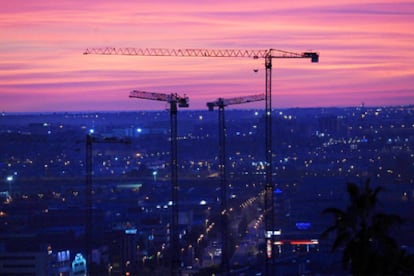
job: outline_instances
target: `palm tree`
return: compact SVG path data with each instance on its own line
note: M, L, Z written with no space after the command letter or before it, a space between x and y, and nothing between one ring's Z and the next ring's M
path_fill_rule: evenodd
M407 257L400 249L397 243L390 235L392 228L401 224L402 220L399 216L390 214L378 213L376 209L378 200L377 195L382 190L381 186L374 189L370 188L370 182L368 179L361 190L355 183L347 183L347 190L350 200L348 207L344 210L336 208L328 208L323 211L324 214L332 214L335 219L334 224L326 229L322 234L322 237L326 237L330 232L336 232L336 236L331 250L343 249L342 262L344 268L349 270L354 275L386 275L398 273L406 273L408 268L402 265L402 259Z

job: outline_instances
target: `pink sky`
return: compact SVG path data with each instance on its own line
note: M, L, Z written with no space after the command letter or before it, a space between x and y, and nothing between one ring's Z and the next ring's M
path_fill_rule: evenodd
M189 96L191 109L206 109L205 103L220 97L233 97L265 92L264 61L244 58L202 58L113 56L81 55L87 47L124 47L205 48L266 49L273 48L296 52L312 50L320 52L320 63L314 65L308 60L273 60L273 108L332 106L381 105L414 104L414 2L393 0L343 0L251 1L195 0L161 1L109 0L74 1L14 0L0 2L0 111L11 112L82 111L114 110L121 111L166 108L164 103L127 98L133 89L165 93L175 92ZM244 107L263 107L261 103L245 105ZM252 69L260 69L256 74Z

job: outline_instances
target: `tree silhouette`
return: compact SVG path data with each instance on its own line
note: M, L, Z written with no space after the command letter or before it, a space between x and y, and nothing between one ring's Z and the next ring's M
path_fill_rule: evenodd
M331 250L343 249L342 262L344 268L349 270L354 275L393 275L401 273L405 275L413 273L413 256L408 256L400 248L395 240L390 234L391 230L402 223L402 219L398 215L388 214L377 212L378 193L383 190L380 186L374 189L370 188L370 182L368 179L361 190L355 183L347 183L347 190L350 200L348 207L344 210L336 208L327 208L322 212L325 214L332 214L336 221L322 233L322 237L326 237L332 232L336 232L336 236Z

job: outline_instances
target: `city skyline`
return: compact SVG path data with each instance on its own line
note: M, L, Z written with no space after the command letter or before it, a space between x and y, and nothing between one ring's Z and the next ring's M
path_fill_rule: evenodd
M102 1L96 2L62 1L56 2L41 0L29 3L20 0L0 3L0 32L4 42L0 46L0 111L11 112L74 111L125 111L163 109L166 104L128 98L129 92L134 89L157 92L186 94L190 99L190 109L204 109L206 102L221 97L232 97L263 93L265 88L264 61L245 58L135 57L82 55L87 47L131 47L231 49L266 49L273 48L295 52L316 51L320 53L320 63L312 64L307 60L276 60L273 64L273 108L301 107L373 105L397 105L413 103L414 55L411 50L414 40L414 2L373 1L304 1L269 3L265 1L240 1L236 4L222 1L157 1L149 3L137 3L133 1ZM247 105L243 108L262 107L263 103Z
M70 270L80 254L86 259L86 266L91 275L134 275L171 274L171 254L176 254L181 274L203 275L212 269L224 271L223 260L227 260L231 271L249 270L250 274L274 275L265 271L266 250L266 206L264 194L266 169L263 149L264 123L263 111L249 110L226 110L226 195L221 194L219 137L216 112L188 110L180 114L177 164L179 189L178 197L172 197L172 151L169 145L169 112L119 112L27 114L6 114L0 117L0 173L3 179L0 183L0 243L3 249L0 253L0 273L12 276L16 271L30 273L38 267L37 274L46 275ZM367 179L373 187L382 187L376 210L400 216L406 222L394 230L392 236L412 259L413 241L414 175L414 135L413 106L407 107L374 107L287 109L275 112L274 121L272 165L274 189L274 226L276 273L305 270L310 274L344 274L341 259L341 250L332 253L333 238L320 238L332 219L321 214L329 206L343 206L347 200L345 185L351 182L362 188ZM172 202L178 202L178 247L171 244ZM228 214L227 227L221 224L220 214ZM413 271L408 260L400 269ZM229 253L225 253L223 238L227 241ZM92 247L94 258L87 258ZM229 235L223 236L223 229L228 229Z

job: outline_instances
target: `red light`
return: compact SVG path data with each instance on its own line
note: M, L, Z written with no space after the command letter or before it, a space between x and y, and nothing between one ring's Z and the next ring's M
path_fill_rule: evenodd
M318 240L293 240L289 242L291 243L289 244L296 245L308 245L319 244Z

